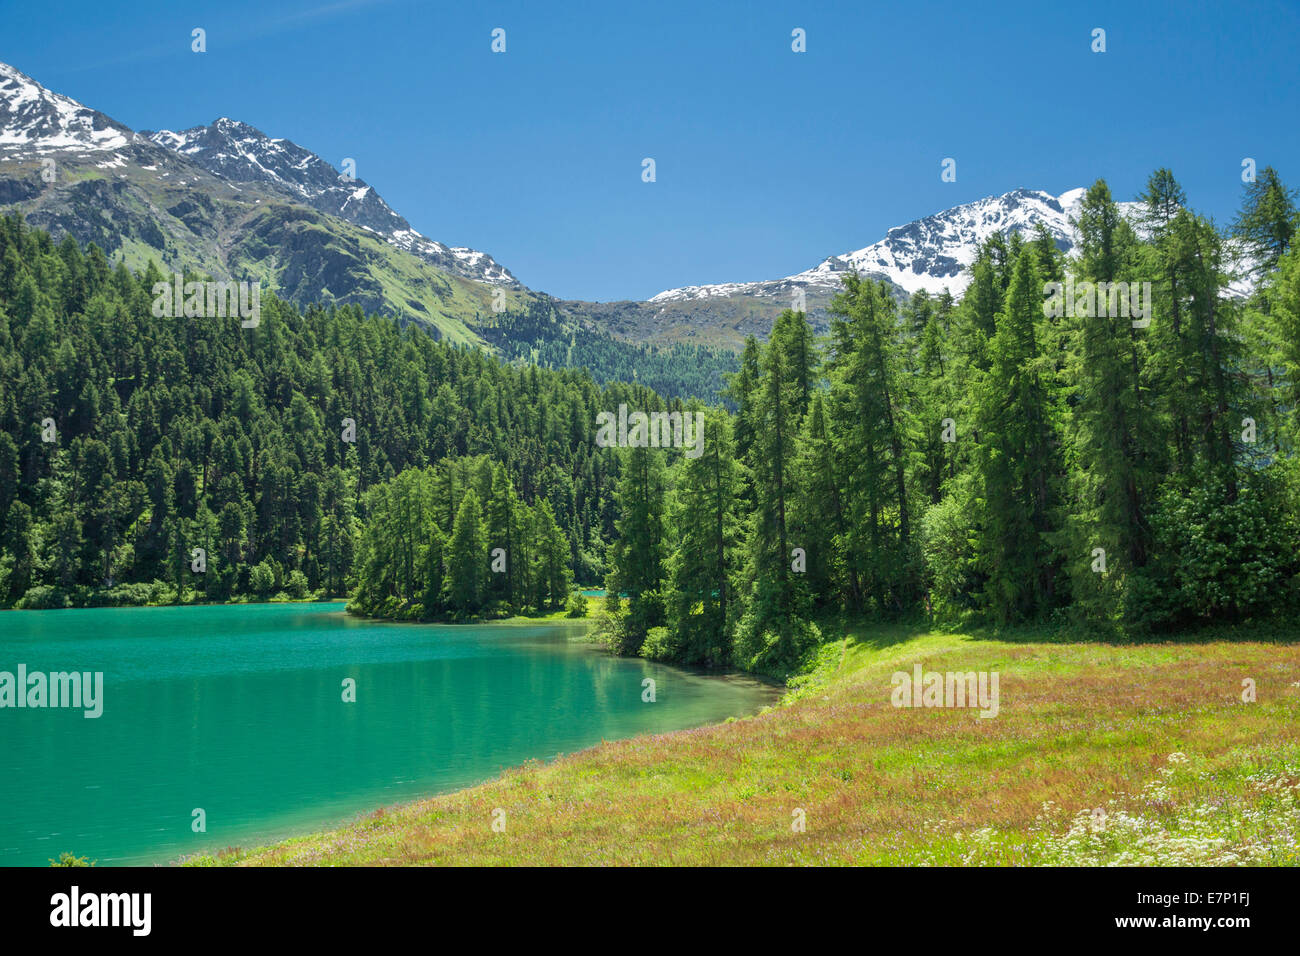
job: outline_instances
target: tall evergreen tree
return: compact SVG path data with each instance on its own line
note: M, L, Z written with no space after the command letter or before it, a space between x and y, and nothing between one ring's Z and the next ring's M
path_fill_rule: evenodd
M805 552L806 569L803 580L813 606L836 607L842 604L859 604L861 597L856 565L843 559L849 535L848 518L838 478L839 471L826 413L823 394L819 391L814 394L799 437L795 466L797 493L794 499L791 518L791 537Z
M1242 208L1233 224L1233 233L1244 241L1247 249L1254 259L1259 273L1266 274L1275 269L1281 257L1291 248L1297 227L1296 190L1287 188L1274 168L1269 166L1258 172L1255 181L1245 184Z
M1147 563L1151 540L1149 517L1154 479L1163 445L1144 376L1145 330L1133 327L1133 319L1091 284L1140 280L1134 272L1136 236L1119 211L1105 183L1099 180L1085 194L1078 223L1080 236L1074 301L1064 301L1070 342L1067 372L1072 388L1068 431L1073 481L1071 516L1060 545L1070 568L1075 598L1096 617L1112 618L1121 611L1124 578ZM1104 573L1101 568L1096 549L1104 551Z
M632 654L639 651L649 629L664 625L664 609L661 591L664 578L665 539L664 518L666 478L662 452L648 447L631 447L624 452L623 473L615 494L620 516L616 522L617 538L612 549L612 573L607 589L618 594L627 594L629 605L624 649Z
M667 625L671 635L672 658L685 663L712 665L728 664L731 653L730 621L741 531L736 494L741 482L741 467L734 457L730 423L724 411L710 409L704 423L706 435L701 456L683 459L678 468L669 524L673 549L667 563Z
M1058 600L1060 563L1051 540L1059 529L1059 450L1045 373L1050 374L1051 362L1040 354L1034 331L1042 316L1042 283L1034 254L1028 248L1019 253L990 350L991 364L980 393L976 415L980 437L976 461L981 487L982 548L987 572L986 599L995 618L1002 623L1040 619Z
M771 343L760 352L760 377L752 393L754 433L747 465L752 478L754 508L747 538L745 572L746 611L739 623L734 647L744 665L758 669L782 669L790 666L798 659L806 633L807 598L793 566L795 557L789 531L790 510L796 496L795 467L801 396L799 375L788 367L785 349Z
M454 610L462 614L475 614L482 609L486 595L488 564L487 538L478 494L471 488L465 494L458 509L453 532L447 548L447 603Z
M860 582L864 598L877 610L896 612L914 603L917 597L911 524L913 503L907 485L906 412L901 381L899 327L893 299L882 285L850 275L845 278L845 291L832 302L832 333L829 412L850 535L844 543L846 564Z

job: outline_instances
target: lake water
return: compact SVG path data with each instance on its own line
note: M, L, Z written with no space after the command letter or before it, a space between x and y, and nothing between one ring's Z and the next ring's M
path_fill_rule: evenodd
M103 671L103 715L88 720L80 709L0 708L0 865L43 865L66 850L102 865L162 863L199 851L254 845L350 819L360 812L474 784L531 758L546 759L612 739L698 726L756 711L774 699L773 691L753 682L703 676L638 660L611 658L582 639L583 624L497 624L457 627L369 622L346 616L341 603L0 612L0 672ZM196 807L206 812L206 833L191 831ZM655 680L655 703L641 700L646 677ZM355 680L355 702L344 702L344 680Z

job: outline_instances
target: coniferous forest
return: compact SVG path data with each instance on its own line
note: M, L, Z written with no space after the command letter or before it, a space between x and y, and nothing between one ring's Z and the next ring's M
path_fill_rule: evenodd
M422 598L429 540L404 541L388 538L391 504L426 492L422 471L457 477L433 511L450 545L456 543L455 522L466 493L476 497L487 531L503 527L550 577L539 585L516 559L505 598L521 605L560 600L560 580L599 581L615 519L611 500L620 460L590 441L596 411L618 401L659 408L658 397L641 385L596 386L587 373L505 365L481 351L443 344L421 330L362 315L355 307L299 310L266 294L257 328L241 328L238 318L178 320L151 315L151 287L163 277L153 269L138 277L69 239L57 244L13 215L0 221L0 437L0 595L8 605L30 608L269 597L342 596L357 589L376 600ZM391 572L399 544L418 549L402 573Z
M1294 195L1269 168L1246 188L1238 218L1222 227L1198 215L1169 170L1151 175L1137 215L1125 217L1103 181L1089 189L1078 219L1078 253L1066 258L1048 235L996 237L982 246L962 300L919 293L900 305L884 285L849 273L831 309L830 335L819 338L801 312L782 313L765 344L750 338L721 393L666 400L644 384L597 384L589 372L510 363L348 307L299 309L265 294L258 327L242 329L237 318L157 319L150 311L156 267L137 275L67 238L58 244L14 215L0 221L0 602L24 608L346 596L360 613L412 619L466 619L487 613L584 611L573 584L606 586L601 632L615 650L661 660L787 673L815 647L827 616L1085 625L1124 634L1187 632L1204 622L1245 621L1293 612L1300 601L1300 267ZM619 408L703 412L705 441L697 458L675 448L598 446L596 416ZM1150 287L1147 325L1118 313L1104 291L1113 283ZM696 390L717 376L712 364L683 381ZM1050 308L1051 283L1076 293Z
M933 619L993 624L1062 623L1127 634L1187 632L1206 622L1237 622L1287 613L1300 598L1300 260L1292 241L1297 225L1295 196L1269 168L1246 188L1240 214L1224 231L1195 213L1171 172L1151 175L1134 221L1127 221L1102 180L1088 191L1078 218L1078 256L1066 260L1047 236L994 238L980 250L963 300L917 294L899 309L884 285L849 275L834 305L830 341L816 342L802 314L785 312L765 346L750 340L728 391L738 412L711 420L707 453L664 472L653 449L635 449L618 485L620 537L611 555L612 637L619 647L652 657L787 673L817 641L819 616L839 610L876 619L925 613ZM1149 325L1086 290L1150 282ZM1052 308L1051 283L1077 292L1066 308Z

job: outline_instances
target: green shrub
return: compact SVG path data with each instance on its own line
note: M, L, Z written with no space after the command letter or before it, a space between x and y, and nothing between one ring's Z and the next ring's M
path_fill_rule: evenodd
M270 593L275 585L275 571L268 558L251 568L249 578L249 585L251 592L263 598Z
M784 677L798 669L811 650L822 642L821 630L816 624L803 618L789 618L763 626L752 611L747 611L737 627L734 655L735 662L744 669L773 676Z
M921 519L921 547L928 575L933 610L939 617L947 619L955 618L975 607L976 598L983 585L977 566L976 545L976 532L972 527L971 516L975 511L968 480L962 480L942 500L928 508Z
M70 607L71 603L69 596L63 589L48 585L38 585L30 588L14 606L21 609L58 609Z
M657 661L670 661L676 658L677 650L668 628L661 626L649 629L639 651L639 655L645 659Z
M1154 542L1150 566L1133 575L1126 607L1126 620L1137 629L1159 629L1209 621L1234 621L1278 611L1295 602L1295 577L1300 570L1300 559L1291 543L1297 538L1296 518L1286 499L1285 485L1275 475L1265 472L1248 477L1231 499L1223 482L1208 480L1186 489L1167 487L1151 519Z
M285 589L288 594L295 600L302 600L307 596L309 589L309 582L306 575L300 570L294 570L287 577Z
M572 618L582 618L587 616L588 610L588 601L586 596L579 591L575 591L570 594L566 604L566 616Z
M622 655L635 654L641 645L641 639L635 639L631 633L629 615L626 611L614 613L606 613L600 617L594 635L595 639L602 644L612 653Z

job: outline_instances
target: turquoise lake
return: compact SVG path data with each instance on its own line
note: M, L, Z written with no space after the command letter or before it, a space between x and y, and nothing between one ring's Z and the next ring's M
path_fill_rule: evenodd
M707 676L638 660L611 658L582 638L583 623L519 623L453 626L377 623L349 617L340 603L0 612L0 672L103 672L103 715L86 719L81 709L0 707L0 865L43 865L66 850L106 865L166 863L196 852L254 845L347 820L376 808L478 783L531 758L548 759L608 740L695 727L754 712L775 698L772 689L751 681ZM207 832L192 832L193 810L203 809ZM644 679L654 679L655 702L643 702ZM355 702L344 702L344 680L355 680Z

